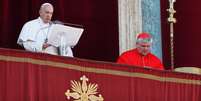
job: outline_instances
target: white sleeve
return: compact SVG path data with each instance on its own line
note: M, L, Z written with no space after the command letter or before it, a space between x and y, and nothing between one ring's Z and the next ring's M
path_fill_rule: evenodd
M38 27L35 23L31 22L28 22L23 25L25 26L23 26L18 39L17 42L19 45L22 45L24 41L31 40L31 41L35 41L36 40L35 37L39 28Z
M25 41L24 43L23 41L23 45L25 49L25 50L35 52L42 52L42 49L43 43L36 42L32 41Z

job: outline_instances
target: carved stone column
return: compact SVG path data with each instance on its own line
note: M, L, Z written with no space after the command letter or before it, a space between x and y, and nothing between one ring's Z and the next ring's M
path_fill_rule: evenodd
M131 49L135 47L135 42L136 34L140 32L142 32L142 23L141 4L141 0L118 0L119 19L119 42L120 54L125 51Z
M161 18L160 11L160 0L143 0L141 1L142 13L142 30L143 32L147 32L151 34L153 37L153 41L152 48L151 50L153 54L154 54L161 59L162 59L162 53L161 32L161 21L160 16Z
M160 11L160 0L118 0L119 20L119 48L120 54L125 51L130 49L135 48L135 44L136 40L135 39L137 34L141 32L146 32L151 33L154 39L152 49L151 48L152 53L153 53L160 58L162 58L161 36L161 32Z

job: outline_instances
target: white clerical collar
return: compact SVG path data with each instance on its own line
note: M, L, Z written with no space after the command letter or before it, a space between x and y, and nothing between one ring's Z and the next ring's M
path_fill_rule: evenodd
M42 27L46 27L49 26L49 23L44 23L42 19L39 17L38 16L38 20L40 24Z

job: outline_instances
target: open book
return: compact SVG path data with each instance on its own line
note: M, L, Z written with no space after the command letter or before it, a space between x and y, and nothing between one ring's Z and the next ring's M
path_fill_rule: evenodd
M51 26L49 32L48 39L47 43L52 45L53 46L58 47L62 44L64 44L68 46L75 46L78 42L84 30L83 28L79 28L73 27L68 26L59 24L54 24L52 25Z

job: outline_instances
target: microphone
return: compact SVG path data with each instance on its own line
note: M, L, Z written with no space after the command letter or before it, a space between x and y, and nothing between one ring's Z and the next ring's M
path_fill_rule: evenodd
M58 20L55 20L51 22L54 24L60 24L64 25L64 23L63 22Z
M83 25L76 24L70 23L65 23L61 21L57 20L52 21L53 24L58 24L71 26L75 27L79 27L83 28Z

